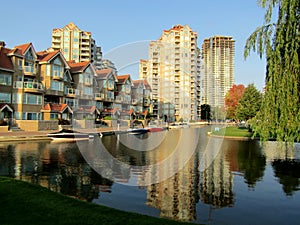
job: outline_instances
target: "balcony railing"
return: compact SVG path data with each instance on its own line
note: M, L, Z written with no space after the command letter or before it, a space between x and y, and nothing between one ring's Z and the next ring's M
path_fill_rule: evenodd
M14 84L14 88L24 88L24 91L27 92L44 92L44 88L42 84L37 82L33 82L25 81L27 82L19 81L15 81Z
M67 88L65 91L65 95L66 93L67 97L73 97L81 95L80 94L80 90L79 90L72 88Z
M123 97L121 96L116 96L115 98L115 102L117 102L121 103L123 101Z
M25 75L34 75L34 77L36 73L36 69L32 66L23 66L23 71Z
M94 97L96 101L97 100L100 101L104 99L104 94L102 93L94 93Z

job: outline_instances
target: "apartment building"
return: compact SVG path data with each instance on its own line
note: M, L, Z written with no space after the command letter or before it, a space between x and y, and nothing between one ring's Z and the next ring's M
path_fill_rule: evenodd
M148 56L148 60L140 60L140 78L148 81L152 88L153 108L153 114L159 117L163 117L169 121L180 120L195 120L199 118L200 112L198 106L200 102L200 82L200 56L197 47L197 33L193 31L188 25L177 25L168 30L164 30L161 37L158 40L150 42Z
M230 36L213 36L204 40L202 46L202 68L201 93L201 104L208 104L212 107L223 107L225 103L224 104L224 99L227 92L233 84L234 80L234 64L235 44L235 40Z
M74 60L72 61L79 62L88 61L92 63L92 64L96 66L100 66L101 64L102 55L101 48L96 45L95 41L92 37L91 32L81 30L73 23L71 22L62 28L54 28L52 31L52 43L51 47L55 50L61 50L66 60L69 61Z

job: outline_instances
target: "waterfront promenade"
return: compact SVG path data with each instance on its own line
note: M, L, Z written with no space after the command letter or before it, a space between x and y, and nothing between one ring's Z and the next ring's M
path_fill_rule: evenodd
M46 130L42 131L16 131L0 132L0 142L22 141L32 141L36 140L37 141L47 141L47 140L51 141L52 139L47 136L48 133L56 132L59 130ZM86 133L107 132L111 132L115 130L117 130L113 127L101 127L103 128L87 129L76 129L76 131ZM119 129L121 130L125 129L124 130L128 129L127 127L123 127Z

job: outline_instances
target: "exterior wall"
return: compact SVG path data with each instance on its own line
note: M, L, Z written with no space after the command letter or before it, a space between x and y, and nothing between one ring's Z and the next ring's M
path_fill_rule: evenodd
M0 126L0 132L7 132L8 130L8 126Z
M58 121L56 120L16 120L16 122L19 128L26 131L38 131L53 130L57 130L58 128Z
M75 125L76 127L85 128L94 128L95 126L95 121L93 120L77 120L75 121Z

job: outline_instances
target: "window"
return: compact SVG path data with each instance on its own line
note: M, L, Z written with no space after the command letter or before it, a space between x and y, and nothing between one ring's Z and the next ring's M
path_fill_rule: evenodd
M74 107L78 106L78 99L72 99L66 98L64 101L64 103L70 105L68 106Z
M11 103L11 94L9 93L1 93L0 91L0 102L3 103Z
M114 89L114 81L112 80L108 80L107 87L109 89Z
M115 98L114 97L114 93L110 91L107 92L107 97L111 99Z
M63 67L58 65L53 65L53 76L59 77L63 78Z
M21 69L22 69L23 61L22 59L18 59L18 68Z
M63 83L61 82L52 80L51 83L51 90L62 91L63 91L64 87L63 88Z
M34 59L33 54L30 48L25 54L25 59L33 61Z
M13 93L12 103L14 103L21 104L22 102L22 94L18 93Z
M58 119L58 113L50 113L50 117L51 121L53 119Z
M23 104L27 104L40 105L42 104L42 97L41 95L25 94L23 96ZM18 101L20 100L18 99L17 99ZM14 102L14 99L13 100Z
M46 76L50 76L51 72L51 65L46 65Z
M11 86L12 82L12 79L11 75L1 74L0 75L0 85L2 85Z
M79 83L83 83L83 75L81 74L79 74Z
M26 120L41 120L41 113L31 112L26 112L24 113L23 111L23 119Z
M93 95L93 89L90 87L84 87L84 95Z

